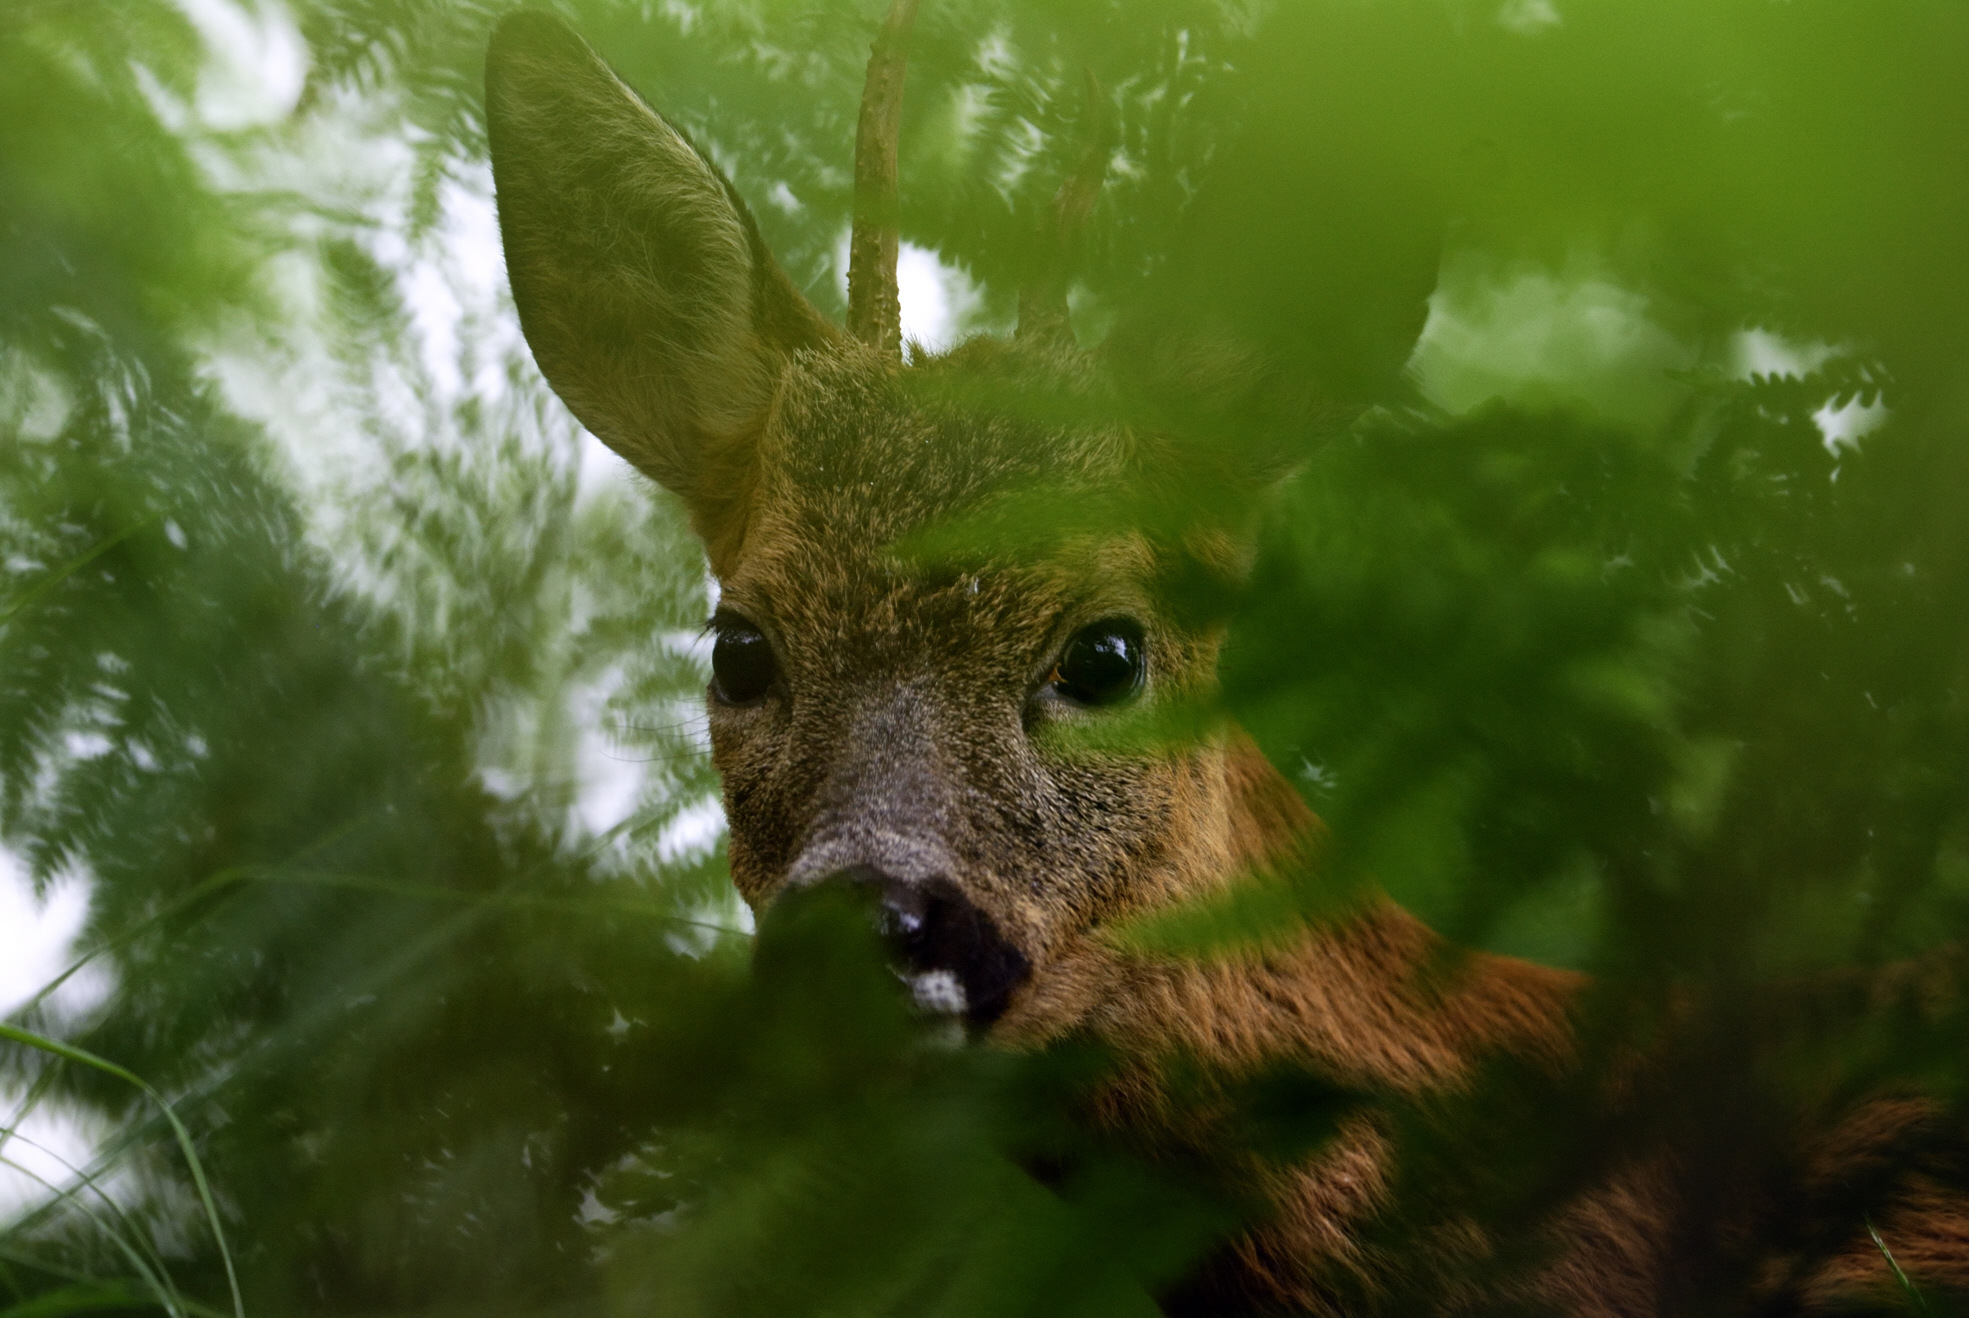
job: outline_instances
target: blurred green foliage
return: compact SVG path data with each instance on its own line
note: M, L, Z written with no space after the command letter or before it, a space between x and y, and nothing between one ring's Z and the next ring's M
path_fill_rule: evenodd
M11 0L0 27L0 838L42 884L85 875L99 1004L53 993L8 1019L105 1057L157 1088L195 1136L253 1312L1143 1313L1251 1210L1236 1187L1176 1156L1104 1144L1073 1119L1105 1059L1079 1048L1023 1058L920 1038L843 911L791 908L749 940L704 823L714 787L697 722L705 570L668 498L584 474L581 439L533 374L500 287L462 244L488 212L478 85L493 8L459 0L293 0L287 8ZM1969 10L1937 0L1535 0L1236 3L955 0L923 7L901 143L904 236L966 269L984 292L969 325L1006 327L1053 193L1076 159L1090 71L1114 110L1120 142L1077 269L1075 327L1108 341L1128 407L1205 449L1292 453L1232 635L1224 702L1325 816L1334 842L1322 873L1200 926L1244 938L1378 882L1455 939L1595 971L1608 1048L1656 1028L1670 1000L1701 1007L1647 1119L1702 1130L1708 1176L1763 1175L1784 1116L1902 1081L1963 1103L1963 1007L1880 1015L1799 987L1905 957L1953 968L1969 910L1969 242ZM715 5L579 0L567 15L730 173L798 284L838 313L855 100L880 3L780 0ZM32 1110L96 1114L91 1180L0 1225L0 1314L225 1308L224 1268L168 1124L121 1078L0 1043L0 1159L20 1155ZM1571 1099L1502 1073L1454 1111L1416 1119L1381 1245L1418 1251L1457 1212L1528 1222L1607 1158L1622 1136L1554 1119ZM1285 1074L1246 1095L1250 1148L1307 1148L1347 1099ZM1206 400L1157 394L1155 356L1167 326L1265 362ZM1747 1286L1721 1241L1688 1309L1726 1312ZM604 810L596 756L637 762Z

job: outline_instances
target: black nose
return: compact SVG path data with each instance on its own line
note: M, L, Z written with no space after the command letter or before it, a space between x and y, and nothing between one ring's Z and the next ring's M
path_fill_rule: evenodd
M946 878L906 882L867 865L844 870L839 879L870 887L877 894L880 927L919 1005L926 1010L960 1016L977 1025L988 1024L1002 1013L1013 991L1029 972L1029 960L1003 936L995 923Z

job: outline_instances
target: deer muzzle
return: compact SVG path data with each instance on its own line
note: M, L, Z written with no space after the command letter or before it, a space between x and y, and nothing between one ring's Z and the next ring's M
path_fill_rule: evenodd
M919 1008L926 1012L962 1018L975 1026L988 1025L1003 1012L1011 996L1030 971L1029 959L1004 936L995 922L964 895L957 885L945 878L903 879L863 864L841 872L834 881L863 885L875 897L877 925L890 949L896 971L908 985Z

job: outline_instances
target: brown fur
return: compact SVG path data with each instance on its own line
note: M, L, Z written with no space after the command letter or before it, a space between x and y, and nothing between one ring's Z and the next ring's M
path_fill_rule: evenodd
M1020 500L1038 494L1057 507L1112 507L1117 493L1170 487L1172 452L1151 435L1099 421L1104 383L1090 361L1067 349L976 343L909 368L832 330L792 291L727 184L557 21L523 14L502 23L489 60L489 118L507 259L524 327L545 375L591 431L685 500L722 587L721 605L764 631L780 668L773 695L745 706L710 701L713 755L725 785L733 878L751 906L858 864L910 879L944 876L993 920L1034 969L993 1029L999 1042L1029 1045L1086 1030L1139 1063L1106 1108L1124 1126L1207 1139L1208 1112L1174 1113L1156 1059L1186 1055L1232 1078L1286 1058L1347 1089L1413 1103L1464 1089L1488 1057L1513 1056L1556 1076L1568 1067L1576 977L1483 954L1451 959L1418 921L1381 900L1281 947L1198 962L1125 952L1111 927L1316 848L1319 826L1293 790L1236 730L1160 733L1152 719L1211 692L1221 624L1172 608L1171 581L1233 577L1244 552L1233 517L1137 528L1096 522L1062 533L1019 519ZM1361 1233L1390 1191L1388 1121L1362 1108L1312 1160L1245 1168L1274 1206L1269 1219L1235 1248L1235 1286L1247 1300L1328 1310L1387 1281ZM1579 1315L1652 1313L1672 1290L1676 1166L1665 1153L1630 1159L1558 1217L1554 1258L1525 1294ZM1141 621L1151 662L1145 697L1128 713L1079 708L1050 696L1046 677L1076 627L1117 614ZM1913 1274L1964 1281L1969 1236L1959 1204L1915 1183L1881 1224ZM1891 1284L1883 1259L1857 1225L1850 1246L1808 1269L1801 1302L1819 1307ZM1443 1260L1481 1258L1493 1247L1473 1225L1450 1224L1434 1248ZM1841 1167L1893 1142L1856 1129ZM1448 1261L1434 1303L1445 1309L1484 1298L1455 1290Z

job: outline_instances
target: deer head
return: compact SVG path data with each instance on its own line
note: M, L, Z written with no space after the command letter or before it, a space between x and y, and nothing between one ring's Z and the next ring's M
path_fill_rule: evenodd
M1105 990L1100 925L1220 883L1253 853L1252 823L1240 792L1254 755L1223 734L1164 739L1102 735L1207 695L1214 681L1219 621L1176 606L1177 586L1212 580L1227 595L1239 568L1238 540L1222 526L1089 525L1078 531L920 552L925 534L984 518L1035 492L1056 505L1115 504L1118 491L1148 495L1188 481L1176 448L1137 427L1091 420L1108 386L1100 364L1050 332L972 344L904 366L896 352L894 125L910 0L899 0L875 52L863 118L849 334L819 316L774 263L742 201L716 170L557 19L520 12L499 24L488 60L488 119L506 261L525 333L546 378L588 429L683 500L721 585L708 704L714 761L723 778L734 879L755 910L800 885L855 881L875 888L921 1003L1014 1033L1047 1033L1086 1015ZM1009 395L1073 401L1054 422L976 401ZM1070 223L1089 186L1083 169L1055 210Z

